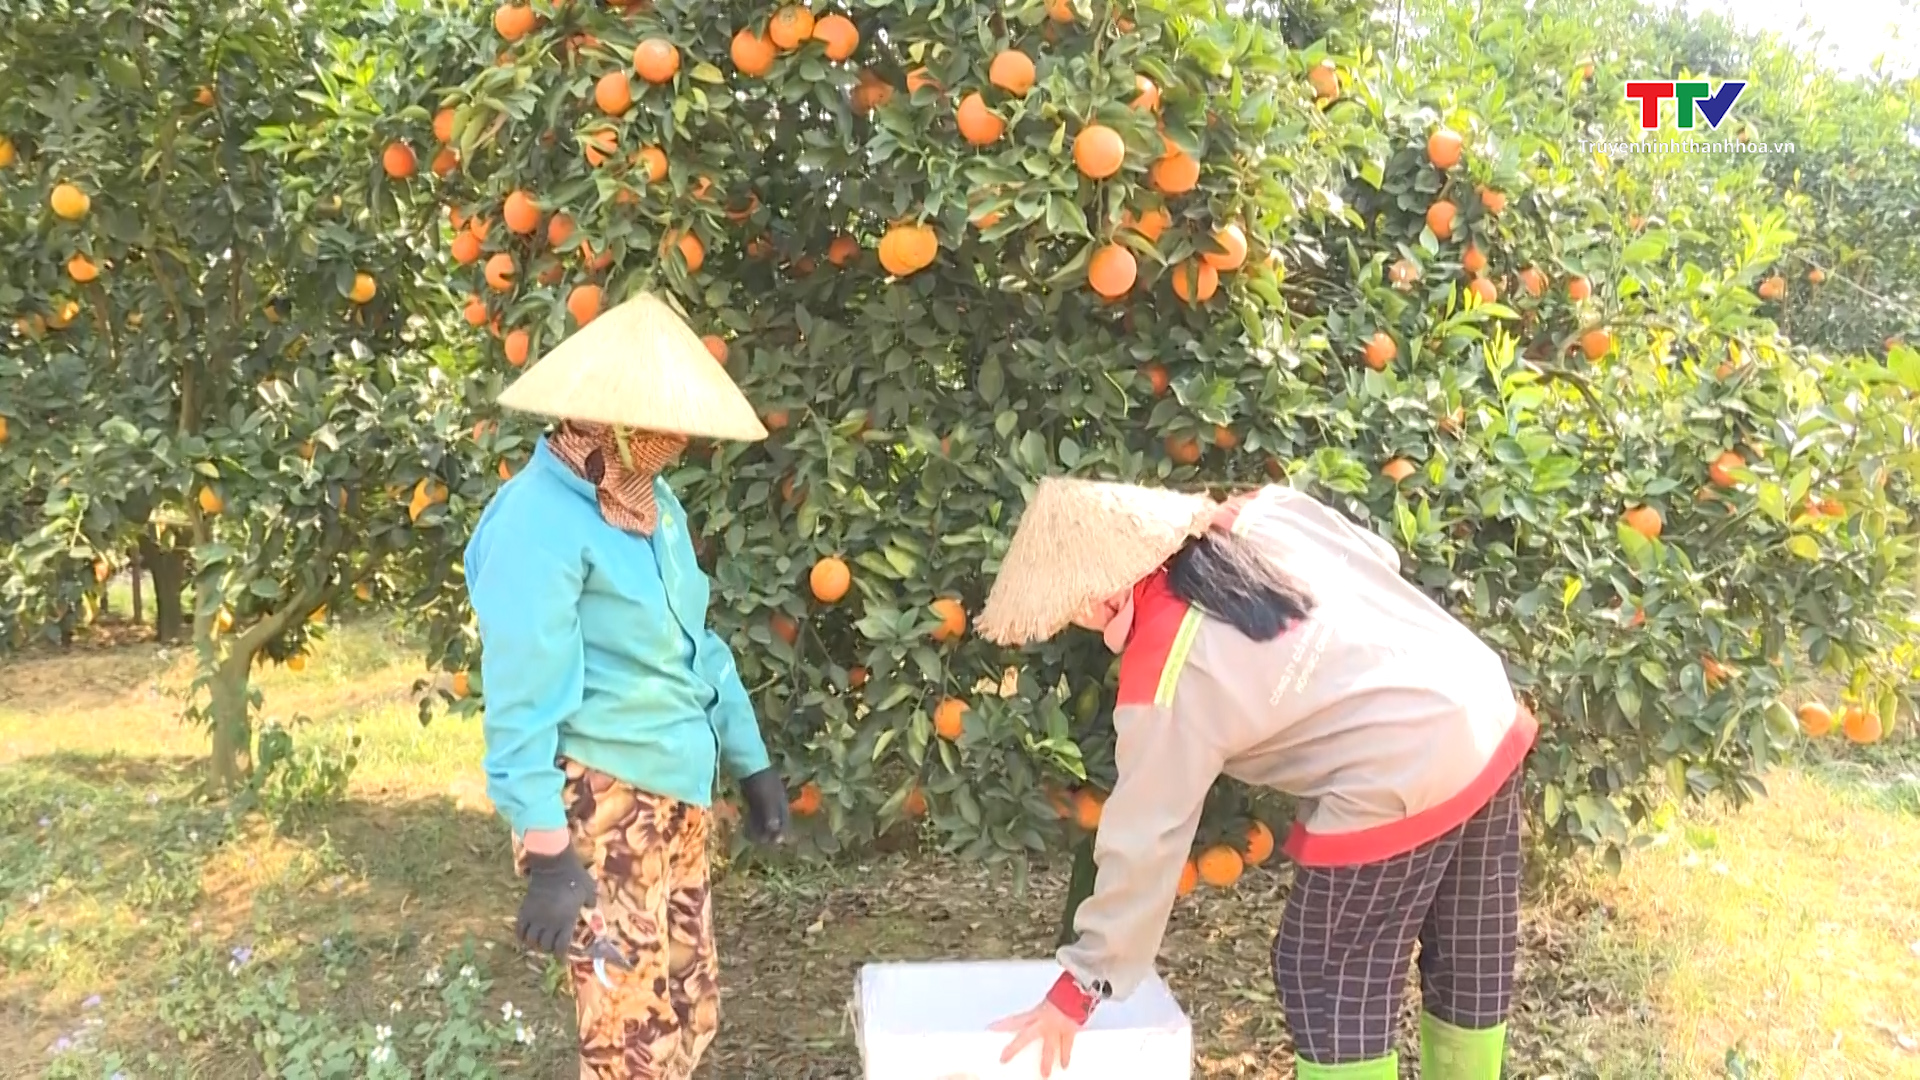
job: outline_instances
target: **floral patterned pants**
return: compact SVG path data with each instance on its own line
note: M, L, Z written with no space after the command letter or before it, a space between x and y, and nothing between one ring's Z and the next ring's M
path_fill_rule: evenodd
M688 1080L717 1031L719 1010L716 952L711 915L707 853L708 815L700 807L644 792L596 770L562 758L566 779L563 797L575 849L597 883L598 908L611 941L634 966L629 972L606 966L611 988L602 984L585 952L593 937L584 920L576 930L570 965L577 1006L581 1080Z

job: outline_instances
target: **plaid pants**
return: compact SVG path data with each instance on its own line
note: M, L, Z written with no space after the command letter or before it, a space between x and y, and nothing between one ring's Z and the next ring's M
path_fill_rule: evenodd
M1423 1008L1435 1018L1462 1029L1488 1029L1504 1023L1511 1003L1517 946L1521 862L1519 769L1486 805L1459 828L1419 848L1379 862L1351 867L1299 868L1273 951L1274 978L1300 1060L1328 1066L1375 1060L1391 1052L1414 942L1419 941Z

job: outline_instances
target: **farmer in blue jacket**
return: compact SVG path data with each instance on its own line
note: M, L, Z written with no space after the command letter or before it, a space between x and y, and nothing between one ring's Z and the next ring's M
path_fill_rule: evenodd
M503 406L556 418L559 423L488 506L465 553L465 572L483 643L487 792L515 833L517 862L529 879L517 931L526 946L572 958L583 1079L686 1080L718 1028L718 993L707 864L708 811L719 765L740 780L749 836L764 843L780 839L788 825L788 797L768 755L728 645L705 626L710 584L696 562L686 514L661 476L693 437L758 441L767 435L751 406L687 325L662 302L644 294L598 317L544 358L500 396Z

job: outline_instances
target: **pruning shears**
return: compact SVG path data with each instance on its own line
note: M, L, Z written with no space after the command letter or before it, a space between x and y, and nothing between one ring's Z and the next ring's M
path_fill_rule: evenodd
M597 979L605 988L613 989L613 983L607 972L609 965L620 972L631 972L636 966L622 951L608 932L604 915L596 907L585 911L582 916L593 938L578 958L590 961Z

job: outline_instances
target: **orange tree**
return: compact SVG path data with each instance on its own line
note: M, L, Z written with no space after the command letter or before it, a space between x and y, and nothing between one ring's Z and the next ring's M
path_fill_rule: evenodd
M4 614L18 637L74 617L76 591L94 587L96 569L136 542L150 553L165 637L183 584L190 594L189 632L202 661L191 713L213 729L213 780L223 788L246 778L252 751L250 669L302 655L323 632L326 609L367 597L385 558L411 548L416 521L437 515L458 472L443 466L443 442L466 430L453 379L441 372L432 321L408 315L436 307L415 297L423 254L415 236L375 225L385 207L430 174L348 156L314 131L379 112L322 110L323 87L352 105L377 78L398 81L390 54L353 40L382 30L353 4L265 3L235 9L75 0L34 6L9 20L10 55L0 74L0 244L9 263L0 302L12 319L0 361L0 489L12 497L0 540L8 581ZM376 119L427 131L426 114Z
M1584 4L1498 2L1461 14L1415 4L1397 29L1361 7L1289 4L1242 19L1209 1L817 6L509 3L478 14L491 38L462 78L435 85L459 159L439 237L456 307L481 328L486 363L466 392L476 402L596 310L646 286L672 294L766 415L768 443L701 449L677 478L715 578L714 618L733 641L812 849L831 852L916 822L948 849L1011 866L1096 824L1111 765L1111 659L1086 640L1004 653L967 632L1025 497L1039 476L1064 472L1225 489L1281 479L1312 489L1394 540L1408 573L1500 649L1546 728L1529 783L1544 837L1618 853L1661 800L1719 791L1745 797L1794 731L1782 701L1799 654L1847 674L1852 697L1894 716L1912 655L1905 647L1912 375L1876 362L1807 354L1782 336L1755 289L1795 239L1753 179L1753 161L1602 160L1572 147L1630 124L1619 82L1661 56L1645 11L1596 20ZM434 659L472 684L478 645L452 565L481 500L460 498L409 594L436 627ZM1271 847L1259 807L1225 783L1212 799L1192 877L1220 885ZM475 464L508 471L537 430L523 418L489 415ZM439 40L470 43L475 26L461 9Z

